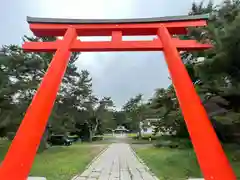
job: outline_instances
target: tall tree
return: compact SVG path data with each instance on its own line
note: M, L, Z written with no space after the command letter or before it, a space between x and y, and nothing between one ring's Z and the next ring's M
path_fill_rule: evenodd
M125 112L128 120L130 120L131 127L129 128L134 131L138 131L139 136L141 139L141 126L140 128L141 122L145 119L146 109L147 109L146 105L143 101L143 97L142 94L139 94L134 97L130 98L123 107L123 109Z
M8 99L9 105L12 107L10 111L1 111L1 116L4 113L5 120L1 124L1 134L4 135L9 132L15 133L34 94L47 69L50 62L54 54L44 53L24 53L20 47L16 45L3 46L4 56L1 56L0 60L1 66L1 78L4 78L6 82L2 82L4 86L8 85L9 89L3 88L2 89L3 100ZM75 130L75 124L79 119L81 112L80 110L83 102L87 100L92 93L92 87L91 80L87 71L78 72L75 62L78 58L79 53L73 53L71 57L57 97L57 99L49 121L43 141L40 146L40 149L45 147L48 134L48 130L52 133L67 133ZM23 41L51 41L56 39L54 38L40 38L24 36ZM5 109L8 107L4 104Z
M240 26L240 0L227 0L216 7L211 0L208 5L193 3L191 12L188 14L193 15L206 13L210 13L210 20L208 26L205 28L196 28L190 29L189 38L193 38L205 42L210 42L215 46L211 49L200 53L198 52L192 52L188 53L184 52L182 56L185 63L190 64L190 73L193 81L198 92L202 98L204 104L209 106L209 104L217 104L220 108L216 108L214 112L209 113L215 128L219 133L218 127L226 126L226 124L232 123L235 127L239 121L239 111L240 105L237 101L240 96L239 92L240 82L239 75L240 65L238 60L239 58L239 47L240 38L239 33L237 33ZM200 56L203 60L201 63L198 60ZM218 110L221 108L225 108L225 111Z

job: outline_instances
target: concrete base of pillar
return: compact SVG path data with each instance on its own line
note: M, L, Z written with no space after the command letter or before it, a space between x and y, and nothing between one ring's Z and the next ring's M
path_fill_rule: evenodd
M26 180L48 180L44 177L28 177L28 179Z

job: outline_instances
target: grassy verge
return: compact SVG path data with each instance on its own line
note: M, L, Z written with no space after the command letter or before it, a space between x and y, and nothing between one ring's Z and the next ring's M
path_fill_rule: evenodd
M198 165L194 151L191 149L181 149L159 148L149 147L145 148L144 147L135 149L140 158L142 158L144 161L160 180L185 180L189 177L200 177L202 176ZM235 150L227 148L226 152L237 175L239 179L240 177L240 152L235 149Z
M10 141L6 140L2 140L1 138L0 143L0 162L3 160L6 153L10 144Z
M130 144L151 144L155 142L158 137L158 136L149 135L147 134L143 134L141 138L138 138L137 134L135 133L129 133L128 135L127 133L128 141L126 141Z
M126 135L130 138L132 138L137 137L137 133L129 133Z
M35 161L31 171L31 175L38 176L44 176L49 180L65 180L70 179L75 175L78 173L82 172L91 160L102 150L103 146L97 146L84 144L84 145L80 144L76 144L68 147L53 147L46 151L38 155L35 159Z
M68 147L62 146L58 146L52 147L42 153L37 155L34 162L30 175L33 176L40 176L45 177L49 180L69 180L75 175L85 170L85 168L98 153L106 146L102 145L98 145L82 144L78 143ZM0 144L0 157L2 160L5 154L7 150L8 141Z

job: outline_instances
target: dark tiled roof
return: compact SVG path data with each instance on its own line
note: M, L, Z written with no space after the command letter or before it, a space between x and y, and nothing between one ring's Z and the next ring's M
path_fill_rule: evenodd
M174 16L160 17L146 18L126 19L74 19L54 18L49 18L31 17L27 17L27 22L30 23L36 23L63 24L112 24L119 23L117 24L136 23L152 23L157 22L155 23L166 22L176 22L180 21L199 20L207 20L209 19L209 15L207 14L202 14L204 15L185 16Z

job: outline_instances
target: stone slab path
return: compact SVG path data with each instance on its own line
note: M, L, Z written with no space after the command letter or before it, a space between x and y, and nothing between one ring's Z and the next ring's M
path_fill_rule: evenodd
M137 157L135 153L128 144L122 143L115 143L110 145L109 146L109 147L93 161L90 165L82 174L75 177L71 180L158 180L149 170L147 166Z

